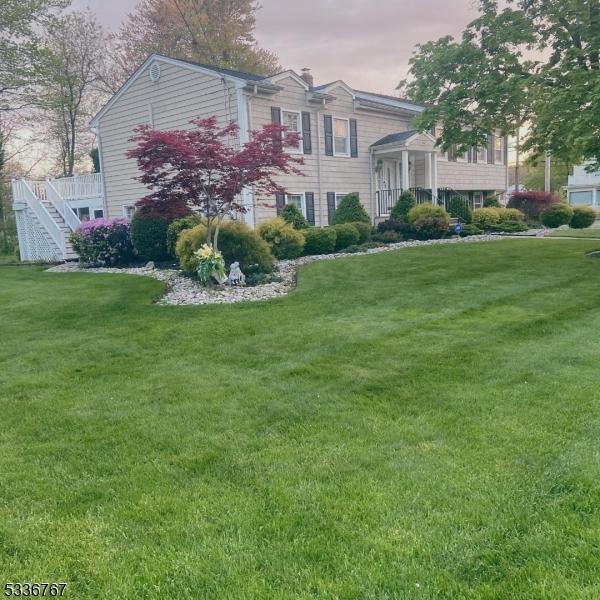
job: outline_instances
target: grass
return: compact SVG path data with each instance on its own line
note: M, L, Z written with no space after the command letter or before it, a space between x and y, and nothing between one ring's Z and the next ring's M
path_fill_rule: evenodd
M553 231L550 235L550 237L568 237L572 238L593 239L600 239L600 227L591 227L593 228L579 229L561 229Z
M37 267L0 269L0 424L0 581L67 581L67 597L114 599L396 598L563 599L600 597L600 369L600 261L583 256L595 242L559 240L513 240L482 244L427 247L312 264L301 270L298 289L291 296L267 303L204 307L157 307L150 301L162 292L158 281L121 275L50 274Z

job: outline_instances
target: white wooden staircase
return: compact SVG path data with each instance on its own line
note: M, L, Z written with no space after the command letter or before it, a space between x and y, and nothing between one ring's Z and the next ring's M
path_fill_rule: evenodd
M21 261L59 262L78 258L69 240L71 232L77 229L81 222L71 204L87 200L94 204L102 203L103 195L101 174L37 181L21 179L12 181L13 207L16 217Z

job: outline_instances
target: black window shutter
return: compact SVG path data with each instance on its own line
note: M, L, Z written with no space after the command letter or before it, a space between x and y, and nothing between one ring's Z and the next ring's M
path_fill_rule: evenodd
M304 154L312 154L311 128L311 116L309 112L302 112L302 126L303 148Z
M350 137L350 155L354 158L358 157L358 150L357 127L357 119L349 119Z
M327 198L328 220L328 224L331 225L333 219L333 215L335 211L335 193L333 192L327 192Z
M277 215L279 215L284 207L285 205L285 195L282 193L276 193L276 205Z
M332 117L328 115L325 115L324 118L325 146L325 154L328 156L333 156L333 132Z
M508 136L505 136L504 139L504 164L507 165L508 163L508 150L509 152L508 143Z
M310 225L313 226L315 225L314 196L314 192L306 192L305 195L306 217Z
M493 134L488 136L488 163L490 164L494 164L495 144L495 137Z
M278 107L273 107L275 106L271 107L271 119L272 123L282 124L281 123L281 109Z

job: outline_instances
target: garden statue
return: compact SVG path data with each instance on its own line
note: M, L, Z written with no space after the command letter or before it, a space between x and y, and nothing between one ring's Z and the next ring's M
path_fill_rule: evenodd
M229 276L227 281L229 285L245 285L245 276L241 270L238 261L231 263Z

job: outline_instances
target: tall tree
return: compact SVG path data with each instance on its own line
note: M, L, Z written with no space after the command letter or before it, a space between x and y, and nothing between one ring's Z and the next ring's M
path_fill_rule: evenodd
M25 106L31 101L34 94L33 90L39 79L43 54L40 35L56 11L69 5L69 0L2 0L0 8L0 111L16 110Z
M464 148L483 143L488 133L494 129L501 129L505 134L514 133L521 124L527 124L523 149L536 158L547 153L569 162L588 160L600 162L600 112L597 108L597 99L600 95L600 21L598 0L508 0L508 7L500 8L497 0L480 0L480 16L467 26L460 40L447 37L420 45L410 62L410 80L400 84L412 99L428 106L417 123L423 130L442 123L444 130L440 143L445 147L456 144ZM537 60L530 59L534 51Z
M268 75L279 69L277 57L272 53L258 47L254 33L258 3L254 0L142 0L129 15L115 38L116 57L123 73L127 75L149 55L154 52L178 58L187 59L217 66Z
M46 58L44 63L45 81L39 97L39 104L44 116L44 121L47 128L49 141L57 149L59 169L64 176L73 175L74 168L78 160L89 153L92 139L88 129L88 119L98 106L101 100L98 94L99 66L103 64L105 53L105 34L92 13L86 11L69 13L54 19L49 27L45 42Z

